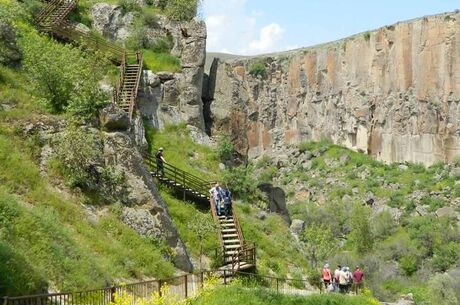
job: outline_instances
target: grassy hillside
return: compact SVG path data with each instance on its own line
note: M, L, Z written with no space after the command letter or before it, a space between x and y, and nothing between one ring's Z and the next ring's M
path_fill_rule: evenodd
M120 210L117 205L95 208L81 192L71 192L58 177L49 178L40 172L39 161L41 148L46 142L36 131L27 129L38 123L55 127L61 122L79 118L80 112L64 111L52 115L47 105L50 97L41 95L32 84L32 75L24 64L9 60L11 44L4 48L1 44L0 53L0 139L0 261L0 295L17 295L41 292L45 289L62 290L87 289L102 287L114 282L124 282L149 277L168 277L175 271L172 265L165 257L166 249L156 241L141 237L120 221L118 215ZM0 0L0 24L12 26L17 50L24 61L32 55L28 38L35 39L56 52L69 52L73 54L77 51L41 36L34 30L30 13L31 3L27 1L23 4L14 1ZM48 77L59 75L59 71L49 70ZM65 58L55 58L56 63L65 64ZM43 49L42 56L49 55ZM61 83L65 83L67 79L62 77ZM85 105L83 99L79 105ZM70 80L72 75L66 74Z

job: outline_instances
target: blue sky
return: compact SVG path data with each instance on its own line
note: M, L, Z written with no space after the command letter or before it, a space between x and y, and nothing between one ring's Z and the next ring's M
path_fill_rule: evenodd
M348 0L212 0L202 0L201 13L207 24L208 32L207 52L223 52L235 54L248 55L265 53L309 46L346 37L351 35L409 19L460 9L460 0L382 0L378 1Z

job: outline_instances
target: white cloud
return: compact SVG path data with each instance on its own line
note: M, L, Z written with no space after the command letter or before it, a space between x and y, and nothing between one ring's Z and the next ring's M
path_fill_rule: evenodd
M223 50L235 54L250 55L275 51L284 49L278 45L283 37L284 29L279 24L274 22L267 25L259 25L260 19L264 17L264 12L259 10L253 10L249 12L247 8L247 0L204 0L203 5L203 9L207 26L207 50L211 52L222 52Z
M249 47L249 52L258 52L260 53L273 51L276 47L276 43L281 39L284 33L284 29L280 25L276 23L272 23L260 29L260 37L257 39L250 42Z

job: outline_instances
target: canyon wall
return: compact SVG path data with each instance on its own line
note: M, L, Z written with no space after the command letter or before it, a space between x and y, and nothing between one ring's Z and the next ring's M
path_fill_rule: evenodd
M319 140L325 137L338 144L370 154L379 160L390 162L414 161L429 165L439 160L450 161L460 154L460 13L456 12L403 22L322 45L288 52L255 57L221 60L214 58L204 90L205 107L210 113L207 118L207 126L212 133L224 132L231 134L239 153L254 159L263 154L276 155L288 146L311 140Z

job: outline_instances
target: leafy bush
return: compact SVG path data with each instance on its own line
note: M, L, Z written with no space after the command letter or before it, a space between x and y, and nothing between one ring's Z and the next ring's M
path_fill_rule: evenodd
M405 276L410 276L414 274L417 271L418 267L418 261L416 256L414 255L407 255L400 258L399 262L399 266L403 272Z
M105 74L106 60L102 57L98 55L93 56L69 45L58 44L45 37L39 36L35 33L31 33L21 38L20 42L24 55L23 63L31 84L36 95L41 97L44 104L52 113L60 113L66 111L85 117L90 117L96 114L98 110L107 104L107 98L99 86L99 82Z
M359 204L355 204L351 212L350 219L351 231L349 235L349 240L353 247L357 253L365 253L371 251L373 246L374 240L371 232L369 220L371 213L370 209L368 207L364 207Z
M440 245L435 249L433 258L432 262L434 267L436 271L443 272L447 271L447 270L459 260L460 256L460 244L456 242L448 242L450 243Z
M160 5L164 10L166 16L173 20L184 21L192 20L195 16L198 8L198 4L199 0L170 0L168 1L160 1Z
M21 53L16 43L16 32L12 24L5 22L0 19L0 64L7 65L11 65L19 62L21 58Z
M121 7L124 14L128 12L138 12L142 11L142 9L138 2L134 0L119 0L117 4Z
M429 282L430 297L432 304L441 305L456 305L460 303L460 292L458 280L446 274L436 274Z
M371 36L370 32L367 32L363 34L364 39L367 41L371 40L370 39L370 35Z
M336 249L337 241L328 225L324 224L309 226L303 233L301 238L305 243L306 251L306 255L310 262L311 267L316 268L318 265L318 263L324 262L328 256L332 254Z
M149 45L149 49L150 49L154 52L158 53L162 53L169 54L173 46L173 40L172 35L169 34L168 36L164 37L160 37L155 39L154 42Z
M249 74L254 77L261 76L261 77L265 77L266 73L265 63L258 62L251 65L249 69Z
M235 198L255 204L259 204L262 197L261 193L257 187L258 183L254 178L254 173L253 165L246 166L242 166L234 167L226 169L223 173L222 178L224 182L230 189Z
M72 187L79 187L87 191L98 190L98 192L110 195L114 192L116 187L122 184L124 180L124 173L110 166L104 166L101 159L102 153L102 144L99 138L94 133L88 132L81 128L70 125L60 137L55 148L55 156L59 161L58 168L64 176L68 184Z
M220 160L224 162L227 161L231 160L234 152L234 147L232 142L230 136L229 136L225 134L221 134L218 136L217 145L217 155Z
M160 26L158 22L159 22L159 18L157 14L153 12L147 11L143 11L143 19L144 25L145 25L152 28L159 28Z

